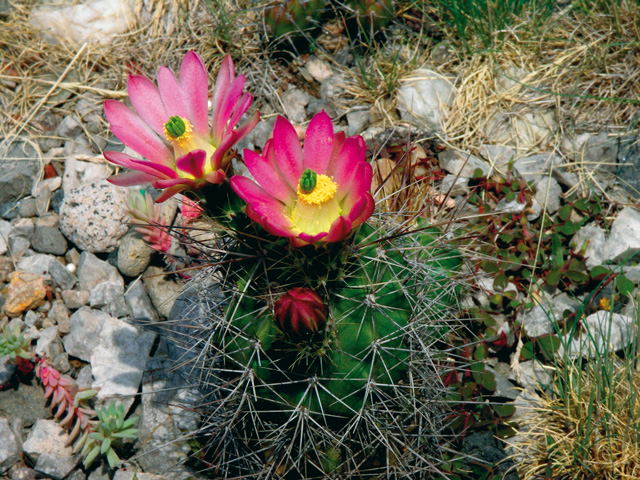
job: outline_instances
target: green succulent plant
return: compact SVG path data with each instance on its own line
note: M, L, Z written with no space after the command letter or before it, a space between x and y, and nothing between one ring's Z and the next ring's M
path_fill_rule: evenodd
M6 325L1 335L0 333L0 357L8 355L11 362L15 361L18 357L26 360L30 359L32 355L28 351L30 343L20 332L20 330L17 326L12 330Z
M89 434L81 454L84 458L83 465L88 468L99 455L105 455L110 467L114 468L120 464L120 459L112 447L120 445L123 439L134 439L139 431L134 426L139 417L132 417L125 420L125 413L123 405L111 402L108 407L104 407L95 411L98 417L95 431Z

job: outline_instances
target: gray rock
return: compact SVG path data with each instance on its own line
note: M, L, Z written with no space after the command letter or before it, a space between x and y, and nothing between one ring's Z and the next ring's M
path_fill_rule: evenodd
M71 310L78 309L89 304L90 292L85 290L63 290L61 294L64 302L65 306Z
M125 471L121 470L117 470L114 475L113 480L134 480L134 473L137 480L164 480L167 478L163 475L158 475L147 473L138 472L134 472L130 470Z
M127 189L102 181L74 189L66 195L60 209L60 229L64 235L76 244L80 249L91 252L112 252L119 244L120 240L128 231Z
M321 83L320 90L321 98L324 100L331 101L342 95L344 92L344 86L347 80L345 75L339 73L332 75Z
M604 260L605 238L605 234L604 230L597 226L592 224L588 224L581 228L574 236L571 240L570 244L574 252L579 252L587 241L587 244L585 252L586 262L586 266L589 268L602 264Z
M17 367L14 363L9 363L9 354L4 356L0 357L0 385L4 385L10 381Z
M0 255L4 255L8 249L8 241L9 235L12 229L12 225L9 221L0 220Z
M403 82L397 93L397 99L398 109L403 120L410 121L422 127L437 131L442 131L442 124L455 97L455 91L450 80L438 73L427 69L419 69Z
M601 132L596 135L590 135L584 146L584 152L582 156L582 163L589 166L592 171L602 170L615 173L617 169L617 165L619 145L619 138L610 138L608 132Z
M18 204L18 212L21 217L26 218L38 216L38 212L36 203L36 199L33 197L28 197L21 200Z
M546 205L547 214L553 214L557 212L560 207L560 198L562 194L562 190L558 182L554 178L542 177L536 186L536 199L542 204Z
M438 155L439 163L441 168L453 175L465 178L472 178L476 169L480 169L484 175L487 175L489 171L489 167L485 162L470 154L468 154L452 149L442 151Z
M38 419L29 433L27 438L23 445L23 451L32 461L37 461L41 455L48 454L59 457L72 457L72 446L64 446L69 437L66 431L54 420L50 420Z
M612 224L610 234L604 245L603 254L603 260L608 261L619 262L631 257L640 251L640 212L633 207L628 207L620 211Z
M636 198L640 197L640 177L637 173L640 169L640 138L634 135L630 135L620 139L617 161L618 160L617 176L621 179L623 187L628 191Z
M35 255L24 257L17 263L17 270L22 271L29 272L37 275L44 276L49 274L51 263L57 260L52 255L44 254L35 254Z
M139 233L132 231L125 235L122 240L118 249L117 258L117 267L123 275L135 277L143 273L150 263L151 256L154 250L150 248Z
M359 134L369 125L371 118L368 110L358 110L354 111L351 111L346 114L348 126L348 135L353 136Z
M184 283L169 279L161 268L152 266L148 268L143 277L145 286L155 308L161 316L168 318L175 301L181 291L183 284Z
M552 368L543 365L536 360L530 360L528 361L520 362L514 375L516 380L525 389L532 392L543 389L547 386L551 385L552 379Z
M172 362L158 358L153 358L149 363L148 370L158 374L145 374L142 386L142 414L139 424L140 431L139 436L142 454L139 458L140 465L148 472L152 473L163 474L170 472L170 478L188 478L181 475L184 471L180 464L189 453L190 449L187 442L178 440L197 427L199 417L194 411L195 402L202 397L194 390L190 390L184 387L184 380L178 375L170 374Z
M0 147L0 158L2 158L2 172L0 175L0 203L16 201L25 196L31 193L32 188L38 178L41 167L38 152L31 143L15 141L7 147L3 144L8 140L5 138Z
M494 394L496 396L507 398L514 400L521 391L504 375L495 370L486 364L485 369L493 373L495 378L496 384L496 388Z
M53 193L61 186L62 177L52 177L54 178L45 179L39 182L32 190L32 194L36 200L36 207L38 214L42 216L45 215L49 208Z
M51 418L51 411L47 408L43 394L43 390L41 386L36 384L32 385L25 384L21 384L19 389L8 389L0 392L0 416L6 417L11 425L20 420L25 427L29 428L40 419ZM19 439L23 443L21 438Z
M95 286L90 293L89 305L95 309L99 309L109 314L115 318L125 317L129 314L129 310L125 302L124 293L124 285L120 282L106 281Z
M315 56L311 55L307 60L305 66L310 75L318 82L321 83L331 76L333 72L330 66L326 63Z
M20 467L12 472L11 480L36 480L36 472L28 467Z
M35 351L36 355L45 356L49 358L53 358L52 350L52 345L57 341L59 341L57 325L51 327L40 330L40 336L36 344Z
M465 195L469 193L469 189L468 185L469 183L468 179L449 174L444 177L440 186L440 193L444 195L448 195L451 197L455 197L461 195Z
M13 259L18 260L22 258L29 250L30 242L28 238L21 236L9 236L9 248L11 252Z
M68 138L74 138L83 132L82 122L74 115L66 115L58 125L55 131L55 134L61 137Z
M519 323L523 326L528 336L532 338L556 332L555 323L561 321L565 310L576 312L579 306L579 302L565 293L552 298L550 303L540 304L536 305L532 308L518 314L517 319Z
M0 418L0 474L2 474L14 465L20 461L20 453L13 430L12 431L6 418Z
M71 370L71 366L69 362L68 354L65 352L60 352L52 358L52 366L61 373L66 374Z
M295 87L285 90L282 100L284 111L290 121L295 124L301 124L305 122L306 116L305 108L309 101L309 95L302 90Z
M27 327L31 327L34 326L39 329L42 327L43 315L39 314L32 310L28 310L24 315L24 322Z
M508 146L484 144L479 147L478 152L489 164L492 172L495 170L503 174L507 173L509 162L516 159L518 156L514 149Z
M18 203L19 202L15 201L10 202L0 203L0 217L1 217L7 220L12 220L18 217L19 213L18 212Z
M86 480L86 475L80 470L76 470L70 473L65 479L66 480Z
M614 352L622 349L628 346L633 338L633 331L635 323L634 318L605 310L601 310L588 316L582 323L583 327L586 331L581 333L579 338L575 338L569 334L565 337L566 349L568 355L572 358L580 356L586 358L599 357L604 352Z
M83 388L90 389L92 385L95 380L91 372L91 365L87 365L80 370L76 379L77 385L78 383L79 388Z
M115 282L124 285L124 282L117 269L117 268L105 261L101 260L90 252L83 252L80 256L77 271L79 282L81 288L90 291L97 285L104 282Z
M39 456L35 466L35 470L52 478L55 480L61 480L67 476L75 467L80 457L70 456L60 456L52 454L44 453Z
M559 155L552 153L546 153L542 154L537 154L517 159L514 163L514 171L527 181L531 181L537 184L544 175L548 174L549 170L552 168L560 167L565 161Z
M139 321L142 320L146 322L158 322L159 319L150 299L144 287L141 282L136 282L131 286L130 286L125 294L125 299L130 312L130 316L134 319Z
M63 340L64 346L68 354L89 362L94 379L93 387L99 387L98 400L114 397L129 397L125 404L129 407L133 401L133 396L137 393L151 347L156 335L150 332L142 332L125 322L114 318L103 312L84 307L70 317L71 331Z
M61 233L57 226L47 225L43 219L37 219L33 233L30 238L31 248L37 252L58 255L64 255L67 250L67 241Z
M71 290L78 281L77 277L72 273L56 259L53 259L49 266L49 273L55 283L60 289L65 290Z
M62 183L62 187L65 195L71 192L73 189L98 182L107 178L111 175L112 169L108 164L87 162L72 158L68 158L65 163L65 169Z

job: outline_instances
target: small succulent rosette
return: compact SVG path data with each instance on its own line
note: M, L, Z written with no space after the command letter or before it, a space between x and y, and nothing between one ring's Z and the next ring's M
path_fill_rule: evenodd
M323 111L314 116L307 128L303 147L300 142L293 126L283 117L277 117L273 132L273 138L266 143L261 155L249 150L244 151L245 164L255 181L243 176L237 175L230 179L231 187L247 204L246 211L248 216L271 234L287 238L296 247L312 244L342 241L351 231L370 217L374 209L374 201L370 192L372 177L372 168L365 160L366 146L361 136L346 137L343 132L334 133L330 117Z
M110 178L109 182L122 186L139 185L150 182L156 188L164 190L156 201L161 202L182 191L223 182L226 177L226 170L233 154L232 150L236 143L253 129L259 120L258 112L240 126L240 120L252 103L252 96L244 91L245 75L236 76L230 55L225 57L220 68L214 88L212 121L210 126L208 116L208 95L209 91L207 71L201 58L191 50L183 58L178 77L166 67L160 67L157 77L157 86L148 78L132 74L127 81L127 88L134 111L116 100L107 100L104 104L104 111L112 131L122 142L146 159L140 160L121 152L108 151L103 154L109 162L132 170Z

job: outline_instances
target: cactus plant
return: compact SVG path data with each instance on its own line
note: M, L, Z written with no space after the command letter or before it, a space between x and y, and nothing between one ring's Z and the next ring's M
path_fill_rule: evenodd
M293 478L335 477L338 473L367 477L389 471L418 478L434 471L442 384L437 371L429 366L434 360L430 346L448 333L444 319L455 305L459 289L452 279L462 263L459 254L441 244L438 229L416 219L399 224L386 221L384 214L362 224L370 214L370 167L364 160L364 142L333 133L330 120L320 114L309 124L303 152L282 119L277 120L273 140L264 147L262 156L245 151L245 162L259 183L233 176L231 186L249 203L246 207L217 184L197 191L210 218L227 227L225 246L212 261L217 267L206 273L222 280L209 291L202 287L202 301L208 303L211 317L188 329L191 340L183 347L190 351L204 346L193 369L215 400L203 413L211 420L202 427L211 448L202 453L219 474L271 478L278 473ZM329 233L318 234L307 215L310 211L328 218L315 218ZM343 173L332 168L337 158L352 163ZM286 186L288 175L300 179L297 194ZM321 188L319 205L308 199L314 188ZM290 164L276 165L288 151ZM359 204L361 209L350 212L347 207Z
M277 0L267 7L264 18L265 24L268 28L271 38L278 39L289 34L295 34L307 30L317 23L325 6L324 0Z
M454 277L461 264L460 255L441 244L439 231L419 220L420 212L404 212L372 217L375 203L371 194L372 168L365 158L366 146L362 138L335 131L329 116L322 111L309 123L302 146L293 126L281 116L276 119L273 134L260 153L244 150L244 162L252 177L234 176L231 162L221 166L220 181L195 184L185 195L199 202L217 234L214 247L203 250L211 257L196 299L209 309L206 318L192 319L187 329L177 329L181 370L187 360L194 361L189 371L205 396L201 410L204 425L195 435L203 450L197 455L221 478L362 478L366 477L421 478L436 472L444 393L432 345L447 339L447 318L459 294ZM155 184L170 191L174 184Z
M353 0L349 3L356 13L357 21L361 28L365 28L375 33L378 30L387 25L389 21L393 18L394 13L392 0Z

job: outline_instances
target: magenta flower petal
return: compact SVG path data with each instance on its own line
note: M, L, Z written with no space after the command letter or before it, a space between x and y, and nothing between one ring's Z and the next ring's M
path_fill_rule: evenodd
M353 177L347 194L344 199L344 205L345 209L350 210L358 199L362 198L362 196L370 190L372 179L372 168L370 164L363 162L356 169L355 175Z
M136 171L130 171L128 172L109 177L107 180L111 183L115 185L125 187L150 183L158 179L156 177L142 172Z
M260 214L253 209L251 205L247 205L246 212L250 219L258 223L270 234L278 236L291 237L290 229L292 227L284 221L281 222L282 218L274 220L268 216Z
M230 130L236 127L242 116L247 110L251 104L253 99L252 95L246 92L244 92L238 101L232 116L231 117L228 122L227 130Z
M159 91L166 111L169 116L179 116L190 120L188 104L190 100L186 98L183 93L183 89L172 71L162 65L158 71L157 78Z
M201 135L206 135L208 131L208 75L202 59L192 50L187 53L183 59L181 65L179 75L180 84L185 96L188 100L187 104L190 113L189 117L193 124L196 132Z
M344 240L348 236L352 229L352 223L346 216L342 216L334 221L328 234L324 239L325 241L330 242L335 242Z
M230 56L228 54L223 60L218 73L214 88L213 98L212 102L213 106L212 129L212 137L217 142L221 141L221 136L223 132L219 129L220 121L220 117L222 109L222 105L225 100L227 92L235 76L234 66Z
M333 150L333 142L334 138L333 131L333 125L329 116L323 111L314 116L307 128L303 150L304 163L303 166L303 171L309 168L317 172L325 172Z
M164 189L161 193L156 199L156 203L161 203L175 195L190 187L187 185L182 184Z
M279 171L275 171L264 158L251 150L245 149L244 154L244 158L245 164L253 177L261 180L260 183L265 191L270 195L286 204L292 201L295 197L295 193L280 175Z
M203 150L194 150L176 160L176 168L191 175L196 178L200 178L204 176L204 167L206 159L206 152Z
M112 163L127 168L140 171L159 178L174 178L178 176L173 169L163 165L133 158L128 155L121 152L106 151L104 154L105 158Z
M260 119L257 112L243 125L237 126L252 102L252 95L243 92L245 81L243 75L236 78L231 57L225 57L219 72L214 93L213 128L208 127L208 75L202 59L192 50L183 57L178 78L167 67L160 67L157 74L158 87L145 77L131 76L128 82L128 91L136 113L118 102L111 100L104 103L105 113L115 135L147 160L141 161L116 152L105 153L107 159L118 165L137 170L145 175L129 175L117 177L116 182L134 182L136 178L145 181L154 178L154 186L168 189L167 194L160 197L165 199L179 191L189 188L199 188L208 183L220 183L226 179L226 170L234 153L233 148L240 139L247 135Z
M356 175L357 167L365 162L366 147L360 137L350 137L345 140L341 151L338 154L335 161L335 169L333 173L334 179L339 186L337 195L341 200L346 195L351 188L352 181Z
M310 244L342 241L358 226L372 214L374 203L370 191L372 176L372 169L365 159L366 146L360 137L347 137L342 133L333 134L333 126L328 116L323 112L312 119L305 137L305 146L302 150L293 126L281 116L276 119L272 140L267 141L261 155L245 149L245 162L256 182L241 176L231 178L231 187L248 204L246 210L251 219L261 224L268 233L289 238L290 244L297 247Z
M278 116L275 123L273 134L273 147L278 163L284 177L292 187L296 188L299 182L303 169L303 155L300 143L296 132L292 125L283 117Z
M131 75L128 80L127 87L131 102L134 108L144 122L148 125L159 135L164 137L164 124L170 119L166 112L158 89L152 81L145 77L137 75Z
M172 162L173 157L172 153L167 146L156 134L139 116L124 105L114 100L106 100L104 103L104 110L112 131L123 143L153 162L168 165Z

